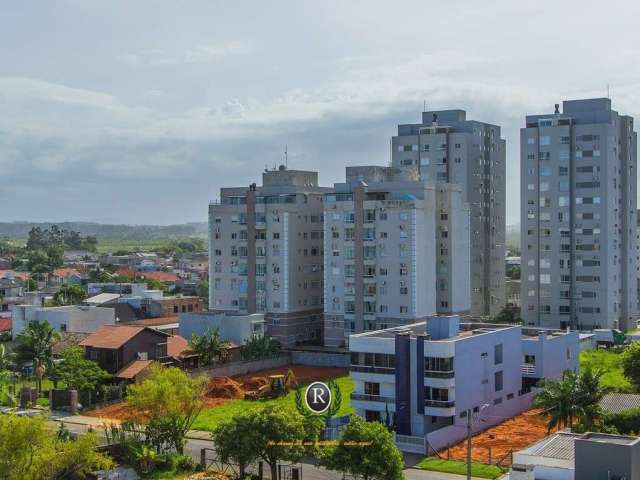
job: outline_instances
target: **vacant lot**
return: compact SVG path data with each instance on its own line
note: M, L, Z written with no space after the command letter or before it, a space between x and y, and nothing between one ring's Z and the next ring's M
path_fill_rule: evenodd
M501 465L511 465L510 452L520 450L547 436L547 419L541 415L539 410L532 409L486 430L474 436L472 442L472 461L480 463L495 463L499 461ZM450 448L448 455L446 449L438 453L445 459L449 455L452 460L465 461L467 454L465 440Z
M193 428L199 430L212 430L221 422L241 412L262 407L268 405L276 405L283 408L295 409L295 391L278 398L261 400L244 400L244 392L256 390L258 386L266 383L266 379L269 375L280 374L286 374L290 368L293 372L300 386L308 384L315 380L335 379L340 389L342 396L342 405L338 415L345 415L353 412L350 405L350 395L353 390L353 383L348 375L348 370L342 368L293 365L291 366L264 370L231 378L225 377L218 377L212 378L203 398L206 407L197 418ZM115 404L85 412L86 415L104 418L117 419L125 419L131 414L125 402Z
M467 466L465 462L452 460L446 460L435 457L429 457L424 459L414 467L420 469L461 475L465 475ZM473 477L492 479L496 479L504 474L503 470L496 466L476 463L472 463L471 473Z
M599 350L583 351L580 355L580 364L581 370L589 367L593 370L601 369L605 372L602 378L602 384L616 391L627 392L632 391L632 386L624 375L621 363L621 350L609 350L597 349Z

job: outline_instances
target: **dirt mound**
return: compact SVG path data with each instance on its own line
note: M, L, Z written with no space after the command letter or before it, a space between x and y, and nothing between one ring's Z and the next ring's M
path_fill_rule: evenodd
M245 391L256 391L268 383L267 379L264 377L252 377L243 381L242 386Z
M131 419L133 415L133 411L126 402L118 402L109 405L93 408L83 413L84 415L108 419L123 420L127 420Z
M207 386L205 392L205 396L210 398L227 399L234 399L243 398L244 394L244 390L241 384L228 377L213 377Z

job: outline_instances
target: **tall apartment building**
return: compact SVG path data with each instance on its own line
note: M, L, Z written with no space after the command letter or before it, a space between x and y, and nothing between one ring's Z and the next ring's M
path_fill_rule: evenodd
M392 165L405 171L407 175L424 180L460 184L463 190L465 201L469 203L471 218L470 230L471 268L471 315L476 316L496 316L505 305L505 174L505 142L500 136L500 127L486 123L466 119L466 112L462 110L423 111L421 124L398 125L398 135L392 138Z
M553 114L526 116L526 127L521 129L521 198L522 260L521 293L522 317L526 325L532 325L586 329L615 327L627 330L637 317L637 138L631 117L621 115L611 109L611 101L606 98L564 101L561 114L557 105Z
M469 269L469 210L460 186L443 184L437 185L403 179L400 171L392 167L367 166L346 168L346 183L334 184L334 191L325 195L324 226L325 261L324 272L325 345L338 347L346 344L350 334L411 323L437 313L468 313L470 304Z
M323 321L323 195L331 189L319 187L317 172L289 170L282 166L277 170L263 172L263 185L221 189L221 201L209 205L209 227L210 275L209 308L217 312L264 313L267 333L287 346L303 343L318 343L322 341Z

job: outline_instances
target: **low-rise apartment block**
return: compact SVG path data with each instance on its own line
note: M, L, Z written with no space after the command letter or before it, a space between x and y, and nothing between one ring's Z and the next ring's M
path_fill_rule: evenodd
M351 374L355 384L352 402L357 414L369 420L379 420L395 426L396 441L402 450L424 453L427 444L436 450L465 438L468 416L472 415L473 430L478 431L519 413L529 407L533 394L523 380L524 351L532 351L523 345L528 342L538 341L546 347L536 350L536 362L545 366L552 361L557 361L557 365L541 372L551 378L558 378L565 369L575 369L579 351L578 336L571 334L566 336L566 340L556 343L528 332L523 333L521 326L488 324L461 324L458 316L431 317L426 321L400 327L354 335L350 338ZM570 358L565 357L567 344L570 346Z
M278 169L263 172L262 187L253 184L248 187L222 188L220 202L209 205L209 274L210 278L209 308L216 312L232 312L244 314L264 313L267 333L287 346L303 343L321 343L323 328L323 197L330 189L318 186L318 172L294 170L282 166Z
M468 313L470 308L469 213L461 188L450 184L433 184L403 179L395 168L368 166L346 168L346 182L334 185L334 191L325 195L324 226L325 261L324 272L325 345L336 347L345 346L351 334L412 323L437 313Z
M91 333L96 332L102 326L116 324L116 317L114 308L78 305L54 307L43 307L28 305L15 305L13 315L13 340L31 321L46 321L58 332L63 333L67 332L72 333Z

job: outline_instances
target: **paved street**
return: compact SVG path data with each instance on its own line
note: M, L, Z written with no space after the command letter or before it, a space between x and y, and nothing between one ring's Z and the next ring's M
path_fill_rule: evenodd
M63 421L67 429L74 433L85 433L90 426L99 432L104 424L104 420L93 417L78 416L65 416L54 417L51 422L53 427L58 428L59 421ZM200 453L203 448L213 448L213 442L209 439L209 433L201 431L191 431L186 446L186 451L191 454L196 461L200 462ZM311 461L301 462L303 480L342 480L343 477L341 473L326 470L312 464ZM409 480L462 480L466 478L465 476L435 472L431 472L408 467L405 471L405 477ZM407 465L415 465L419 458L416 455L406 456L405 460ZM265 468L265 474L268 475L268 471Z

